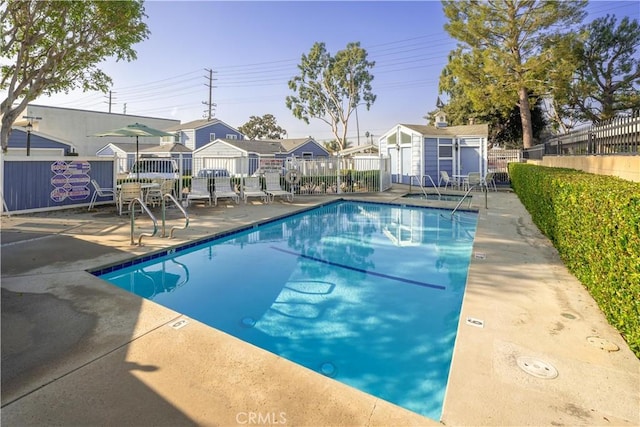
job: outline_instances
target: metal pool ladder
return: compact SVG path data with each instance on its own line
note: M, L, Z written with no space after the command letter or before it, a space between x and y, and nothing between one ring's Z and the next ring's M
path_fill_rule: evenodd
M162 203L161 207L162 211L162 232L161 236L166 238L165 228L166 206L166 200L169 199L180 210L185 218L185 225L182 227L175 226L171 228L169 234L169 238L173 238L173 234L174 230L178 229L183 230L187 228L189 224L189 215L183 207L175 198L171 193L165 193L162 198Z
M477 186L475 185L470 185L469 189L467 191L462 198L458 203L451 213L451 217L453 217L454 214L458 209L464 201L468 196L471 191Z
M425 200L428 197L425 189L420 179L417 175L413 175L412 174L411 179L415 179L419 186L425 196ZM439 199L441 198L441 195L438 189L430 175L426 175L424 176L428 177L432 184L437 194Z
M138 238L138 246L142 246L142 237L153 237L157 234L158 228L157 220L153 213L149 209L147 205L139 198L135 198L129 203L130 219L131 232L130 230L131 245L135 244L134 238L135 220L135 205L139 204L144 212L146 212L153 222L153 229L152 233L141 233ZM189 224L189 216L187 212L175 198L171 193L165 193L162 198L161 210L162 214L162 233L161 237L166 237L165 225L166 215L166 200L169 199L175 204L182 213L185 218L185 223L183 227L174 226L170 229L169 238L173 238L173 234L176 229L186 229Z
M135 198L129 203L130 221L130 232L131 244L134 245L134 236L135 214L135 205L136 203L140 204L141 208L149 215L153 222L153 231L151 234L145 233L141 233L138 238L138 246L142 246L142 238L146 236L147 237L152 237L156 235L158 227L157 226L157 220L146 204L139 198Z

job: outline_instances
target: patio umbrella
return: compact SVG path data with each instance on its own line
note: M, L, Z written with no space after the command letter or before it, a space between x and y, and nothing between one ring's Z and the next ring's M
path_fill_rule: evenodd
M136 155L135 159L137 162L139 155L139 137L152 137L173 136L173 134L149 127L143 124L138 123L134 123L121 128L91 135L91 136L104 137L136 137ZM138 180L139 178L139 167L138 169Z

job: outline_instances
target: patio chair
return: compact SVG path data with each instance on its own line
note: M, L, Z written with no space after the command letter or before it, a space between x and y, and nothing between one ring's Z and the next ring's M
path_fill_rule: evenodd
M477 187L482 188L482 181L481 174L478 172L470 172L466 178L465 178L463 183L465 191L466 190L470 189L468 188Z
M446 171L440 171L440 178L438 184L440 187L443 181L445 184L444 188L446 191L447 186L450 185L453 187L453 182Z
M290 202L294 201L293 200L293 192L287 191L282 188L280 184L280 174L276 173L266 173L264 174L266 186L265 192L270 196L272 203L276 196L283 198Z
M89 211L93 208L98 197L107 197L111 196L112 200L116 197L116 190L113 188L105 188L101 187L95 179L92 179L91 182L94 188L94 192L91 199L88 209Z
M214 186L213 197L214 205L217 206L218 199L225 198L230 198L237 204L239 203L240 199L239 195L233 190L231 186L230 177L215 177L214 180Z
M495 172L488 172L482 181L482 185L488 192L489 190L492 186L494 191L497 191L497 189L495 181Z
M212 196L209 190L208 185L208 178L200 178L192 177L190 191L187 195L187 201L189 205L192 200L208 201L210 207L212 203Z
M123 207L124 205L129 203L135 199L143 200L142 189L142 184L138 182L128 182L122 184L118 193L118 199L119 215L122 215ZM141 208L140 208L142 213L142 206Z
M153 187L148 190L145 197L146 199L146 203L155 206L160 205L165 194L171 194L173 195L175 183L175 180L171 179L167 179L165 180L160 180L156 183L159 185Z
M242 192L242 197L245 204L246 204L249 197L260 197L264 203L268 203L269 199L269 195L263 191L261 187L260 178L256 177L247 177L245 179L244 186Z

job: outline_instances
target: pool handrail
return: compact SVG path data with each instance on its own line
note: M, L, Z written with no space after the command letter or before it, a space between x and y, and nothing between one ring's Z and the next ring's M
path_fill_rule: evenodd
M475 185L470 185L469 188L462 198L456 206L452 211L451 213L451 217L453 217L454 214L458 209L472 190L477 186Z
M438 189L438 188L433 180L430 175L427 174L424 176L428 177L432 184L432 185L434 188L439 197L440 198L441 198L441 194Z
M429 197L428 196L424 187L420 179L417 175L413 175L409 178L416 180L425 197L425 199ZM441 194L438 189L434 182L430 176L431 175L426 175L424 176L428 177L432 184L437 194L439 199L441 198Z
M133 246L134 242L135 207L134 204L139 203L141 207L149 216L153 222L153 231L151 234L145 233L140 233L138 240L138 246L142 246L142 238L146 236L147 237L152 237L156 235L158 228L157 224L157 220L146 204L143 202L141 198L135 198L130 201L128 208L130 213L130 222L131 232L130 230L131 243Z
M189 215L183 207L171 193L165 193L162 198L161 208L162 214L162 228L161 237L166 237L165 221L166 217L166 198L170 199L178 208L182 213L185 218L185 225L182 227L177 226L173 226L170 230L169 234L169 238L173 238L173 234L176 229L184 230L188 227L189 223Z

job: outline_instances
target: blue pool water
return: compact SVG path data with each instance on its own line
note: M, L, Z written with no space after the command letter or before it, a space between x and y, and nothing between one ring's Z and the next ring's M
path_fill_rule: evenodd
M127 267L96 273L109 282L351 386L436 420L440 419L476 226L476 213L462 212L452 220L448 211L419 207L341 201L231 234Z

